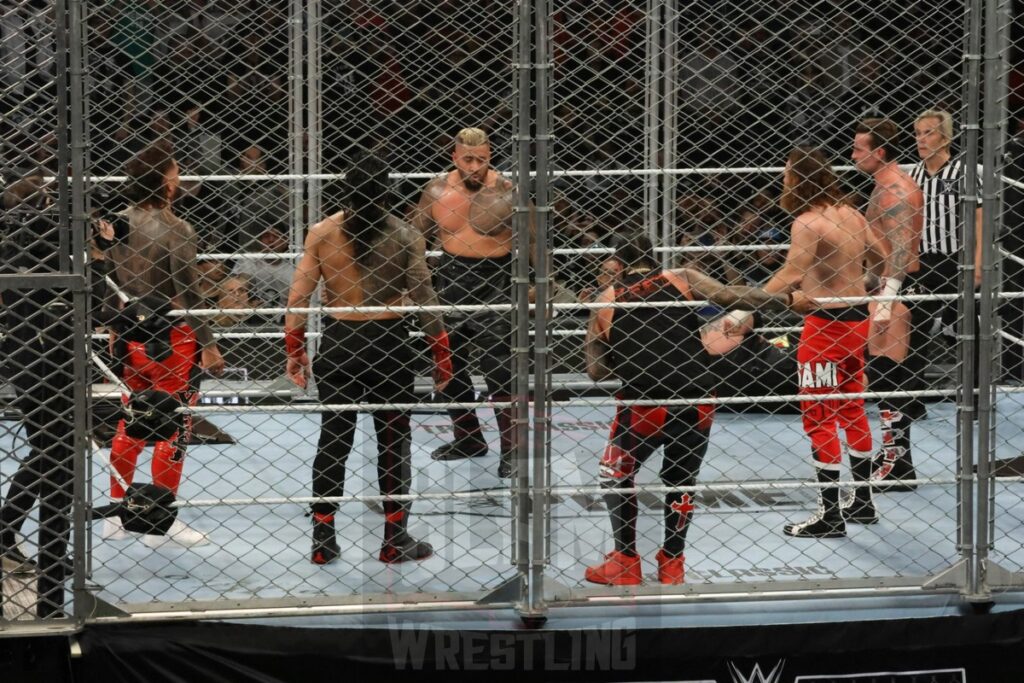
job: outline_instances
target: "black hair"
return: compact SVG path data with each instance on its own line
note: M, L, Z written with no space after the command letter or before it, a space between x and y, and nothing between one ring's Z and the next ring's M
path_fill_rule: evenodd
M390 204L390 189L386 165L380 158L368 152L356 159L346 175L346 185L345 206L352 212L346 215L346 232L352 240L354 254L356 261L362 262L370 252L373 244L384 230Z
M655 255L650 238L645 233L638 231L623 233L617 233L611 237L611 244L614 250L614 258L621 262L625 269L638 268L657 268L660 264Z
M152 143L140 152L126 164L125 171L128 178L125 194L133 204L140 205L150 203L163 207L167 202L165 186L165 176L174 163L173 148L167 140L160 140Z

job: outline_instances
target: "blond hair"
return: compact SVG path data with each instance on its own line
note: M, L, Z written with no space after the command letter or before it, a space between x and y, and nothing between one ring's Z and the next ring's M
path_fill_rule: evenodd
M953 138L953 128L952 117L950 113L946 111L937 109L929 109L918 115L915 120L915 125L922 120L928 118L934 118L939 120L939 131L947 141L947 144L951 143Z
M468 127L461 130L457 133L454 139L455 144L473 147L490 144L488 135L485 131L479 128Z

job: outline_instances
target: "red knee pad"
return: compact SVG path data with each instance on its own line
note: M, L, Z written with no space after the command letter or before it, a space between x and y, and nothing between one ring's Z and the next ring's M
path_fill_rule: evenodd
M667 409L662 406L633 406L630 408L631 416L631 422L630 427L631 431L639 437L644 438L658 434L663 429L667 414Z
M713 422L715 410L715 404L701 404L697 405L698 415L698 430L703 431L710 431Z

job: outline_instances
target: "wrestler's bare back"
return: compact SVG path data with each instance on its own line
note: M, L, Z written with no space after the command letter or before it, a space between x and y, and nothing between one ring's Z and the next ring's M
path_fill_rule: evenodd
M794 223L794 246L805 244L807 249L813 249L813 258L802 279L801 288L806 295L813 298L830 297L856 297L866 295L864 283L865 259L875 239L864 216L852 207L841 204L821 209L807 211L797 217ZM844 306L840 303L822 305L826 308ZM803 235L802 243L800 231L806 231Z
M505 256L511 252L513 238L512 221L515 203L513 184L492 169L487 172L486 179L478 190L469 190L463 183L457 170L430 181L425 188L420 210L429 211L429 218L436 227L437 239L442 249L449 254L474 258L495 258Z
M323 283L322 292L323 306L330 307L402 305L403 293L429 284L429 274L421 249L417 253L414 242L422 239L411 226L392 216L387 217L387 228L375 242L364 267L355 261L352 241L344 231L344 212L339 212L310 227L310 236L307 240L307 250L315 260ZM401 317L401 312L338 312L330 315L341 320L391 319ZM422 303L431 303L432 296Z

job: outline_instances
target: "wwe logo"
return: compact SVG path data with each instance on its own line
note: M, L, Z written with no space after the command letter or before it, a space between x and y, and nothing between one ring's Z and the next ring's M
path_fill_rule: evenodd
M749 676L744 676L734 664L729 661L728 666L733 683L779 683L781 679L782 668L785 660L780 660L772 670L766 676L761 670L758 664L755 664Z
M939 193L949 195L955 195L959 194L961 182L961 178L954 178L950 179L939 179L941 189Z

